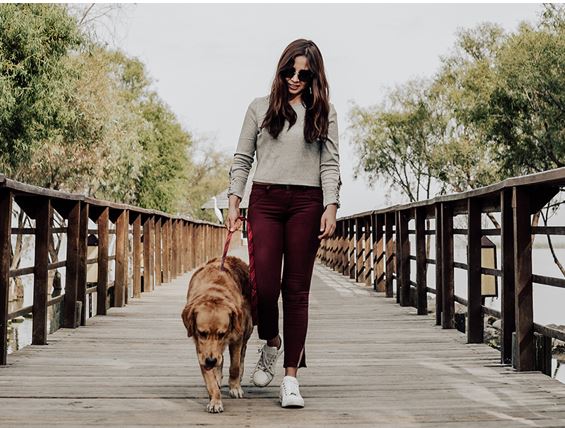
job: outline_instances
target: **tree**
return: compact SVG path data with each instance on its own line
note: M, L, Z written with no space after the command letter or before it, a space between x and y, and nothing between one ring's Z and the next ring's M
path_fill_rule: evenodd
M72 73L66 66L65 59L69 51L78 47L82 40L74 20L67 15L63 7L57 5L41 4L1 4L0 10L0 94L0 164L5 172L13 176L20 166L28 164L35 145L37 141L52 138L69 119L66 97L69 79Z
M483 121L490 138L496 146L496 160L500 165L503 174L509 176L542 171L565 166L565 75L565 27L562 14L555 14L552 18L548 16L535 28L527 24L522 25L517 33L510 36L497 56L495 69L497 85L490 98L488 105L488 117Z
M411 81L405 85L390 91L386 101L379 106L367 109L354 106L350 113L350 118L354 144L358 150L358 162L355 168L354 177L357 178L361 173L365 174L370 184L374 184L378 178L382 178L397 188L412 202L423 198L429 198L432 184L432 169L433 163L430 157L434 147L438 144L446 124L444 118L436 113L434 106L435 100L426 81Z

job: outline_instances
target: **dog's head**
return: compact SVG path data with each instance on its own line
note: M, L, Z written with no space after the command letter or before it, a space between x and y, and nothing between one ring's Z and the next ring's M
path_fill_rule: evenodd
M187 331L188 337L194 337L199 362L201 366L208 370L221 365L224 352L230 337L242 334L242 312L238 305L221 296L204 295L188 302L182 313L182 318Z

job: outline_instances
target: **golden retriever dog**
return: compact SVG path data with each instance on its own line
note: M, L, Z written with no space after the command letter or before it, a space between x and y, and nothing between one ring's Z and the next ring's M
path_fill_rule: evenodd
M223 357L225 349L229 346L230 361L229 378L229 393L232 398L242 398L243 392L241 386L247 342L253 331L249 293L249 269L247 264L237 257L227 256L224 263L224 271L219 270L221 259L217 258L212 259L195 271L190 280L187 296L187 303L182 312L182 318L189 337L193 337L200 367L210 399L206 410L212 413L223 412L223 405L220 391L222 379Z

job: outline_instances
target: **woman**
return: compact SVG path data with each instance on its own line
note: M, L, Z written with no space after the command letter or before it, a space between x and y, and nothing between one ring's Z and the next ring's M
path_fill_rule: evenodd
M256 98L248 106L230 172L229 211L226 225L231 232L239 228L239 207L255 154L257 158L257 166L250 195L247 220L252 296L256 296L256 316L259 338L266 340L251 380L257 386L267 386L274 378L276 362L284 347L284 361L285 375L281 384L279 397L282 407L304 407L304 401L300 394L297 373L298 367L306 367L304 344L307 332L309 291L316 254L321 240L332 236L335 230L341 183L339 165L337 114L333 104L329 102L329 90L321 54L314 42L302 38L292 42L282 53L269 95ZM279 334L278 298L282 291L283 303L283 341ZM284 255L284 266L281 282L281 266Z

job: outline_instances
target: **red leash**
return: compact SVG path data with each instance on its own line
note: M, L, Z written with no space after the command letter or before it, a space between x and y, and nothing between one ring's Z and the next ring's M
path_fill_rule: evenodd
M222 257L221 261L220 270L224 271L224 264L232 237L232 236L235 231L236 230L232 231L228 231L228 235L227 235L225 243ZM247 219L243 216L239 216L238 219L244 221Z
M249 274L250 282L248 285L249 288L243 293L248 295L250 300L253 325L257 325L258 314L257 311L257 287L255 277L255 273L253 251L253 240L251 226L247 221L248 244L249 258ZM224 266L225 259L228 251L232 236L234 232L228 231L221 261L220 270L225 271ZM239 215L238 219L244 221L248 220L244 217Z

